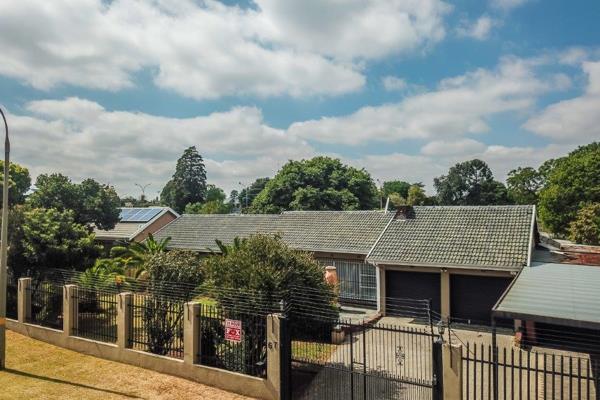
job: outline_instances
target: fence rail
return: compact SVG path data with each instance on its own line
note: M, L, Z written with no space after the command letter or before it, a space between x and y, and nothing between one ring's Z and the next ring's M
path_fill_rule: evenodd
M163 296L134 294L130 306L131 324L130 329L129 346L136 349L174 358L182 359L184 354L183 347L184 302Z
M512 348L496 347L497 356L495 357L492 345L474 345L468 344L463 349L463 395L466 400L475 399L509 399L513 400L530 399L567 399L592 400L600 398L598 390L600 363L597 357L592 356L585 358L557 353L541 353Z
M26 322L56 329L63 329L63 286L50 282L37 282L27 289L31 299L31 315Z
M82 288L78 288L73 293L72 298L76 305L77 320L73 328L73 335L100 341L109 342L116 342L117 338L117 295L113 293Z
M266 316L253 314L228 311L213 306L201 305L200 310L199 332L200 336L200 350L199 358L201 364L259 377L266 377ZM228 330L232 330L228 335ZM237 330L238 323L240 328ZM237 336L239 332L239 340Z

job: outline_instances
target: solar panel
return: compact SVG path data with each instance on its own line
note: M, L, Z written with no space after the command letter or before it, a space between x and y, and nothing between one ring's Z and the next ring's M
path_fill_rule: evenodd
M120 215L120 222L148 222L161 212L163 210L160 208L122 208Z

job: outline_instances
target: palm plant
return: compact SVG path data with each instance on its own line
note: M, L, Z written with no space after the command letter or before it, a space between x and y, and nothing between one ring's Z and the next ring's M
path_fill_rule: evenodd
M142 242L135 242L126 247L114 247L110 254L114 257L119 257L127 261L127 265L126 272L128 276L138 279L144 279L146 275L146 263L154 255L165 252L171 239L170 237L165 238L158 241L154 238L152 234L149 234L147 239Z

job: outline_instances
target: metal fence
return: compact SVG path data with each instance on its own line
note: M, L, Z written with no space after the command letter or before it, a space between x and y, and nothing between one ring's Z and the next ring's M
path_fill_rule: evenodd
M468 344L463 349L463 398L467 400L502 399L518 400L525 399L568 399L591 400L600 398L598 390L600 367L600 363L597 357L591 356L585 358L561 353L541 353L512 348L497 347L496 356L491 345L474 345Z
M184 354L183 348L184 320L184 302L180 300L158 295L146 295L134 294L130 308L131 321L129 342L129 346L135 349L175 358L182 359Z
M7 288L6 317L12 319L18 319L18 280L13 278L8 273Z
M52 282L35 282L31 287L27 288L31 299L31 315L26 322L56 329L63 329L63 286Z
M346 303L351 304L355 303L374 306L377 300L377 290L376 269L373 265L358 261L332 259L324 258L317 259L322 265L335 266L338 279L340 301Z
M82 288L77 288L73 293L72 298L76 305L77 319L73 329L73 335L105 342L116 342L117 338L117 295L113 293Z
M266 316L262 315L230 311L207 305L201 305L200 310L199 332L200 338L200 350L199 358L201 364L231 371L259 377L266 377Z

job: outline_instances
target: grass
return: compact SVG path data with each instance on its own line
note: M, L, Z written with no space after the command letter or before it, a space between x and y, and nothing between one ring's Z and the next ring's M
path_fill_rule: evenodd
M292 341L292 354L293 358L303 360L309 360L315 362L327 362L335 351L338 345L332 344L303 341Z
M179 378L132 366L85 355L37 341L7 330L7 369L0 372L0 399L163 399L168 400L191 399L241 400L249 398Z

